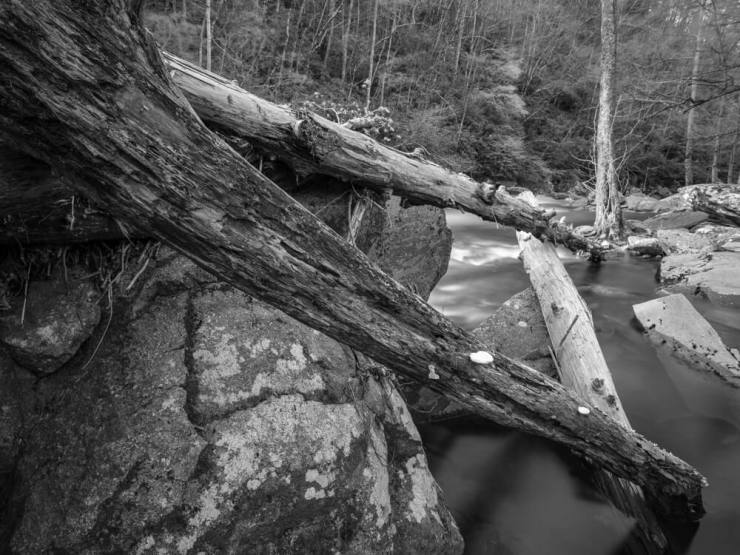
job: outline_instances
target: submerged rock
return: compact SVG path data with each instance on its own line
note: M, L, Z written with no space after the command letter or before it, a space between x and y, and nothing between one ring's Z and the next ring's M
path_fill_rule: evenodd
M116 310L109 331L88 368L68 368L43 381L38 394L44 410L38 412L17 465L17 482L5 527L14 522L11 547L17 552L238 553L335 552L460 553L462 540L429 471L419 436L395 384L379 369L360 367L351 350L230 287L219 284L179 256L165 255L141 282L140 290Z
M704 295L714 302L731 306L740 306L740 280L738 280L738 270L740 266L740 253L730 252L715 252L711 253L700 253L678 254L662 258L660 269L660 280L671 291L682 292L695 295Z
M693 368L717 375L727 383L740 388L740 362L724 343L719 335L682 294L675 294L638 304L633 306L634 313L652 342L659 347L667 347L672 355L686 362Z
M11 310L0 318L0 343L18 364L39 374L48 374L57 370L75 355L84 341L89 338L100 319L100 308L98 304L98 295L93 285L86 280L73 280L66 284L63 280L30 282L26 296L12 299Z

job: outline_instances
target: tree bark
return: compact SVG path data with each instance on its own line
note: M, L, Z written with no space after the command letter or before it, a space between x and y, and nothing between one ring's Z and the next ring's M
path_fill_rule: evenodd
M212 66L212 38L211 15L211 0L206 0L205 18L206 40L206 69L211 72Z
M686 141L684 158L685 176L685 186L694 185L693 157L694 145L694 132L696 112L696 103L698 95L699 81L698 77L700 68L701 58L701 54L703 43L704 15L704 9L702 5L699 9L696 38L692 69L690 92L690 104L688 111L686 134Z
M372 94L373 73L374 73L375 44L377 37L377 24L379 4L379 0L375 0L371 40L369 58L369 66L368 77L366 81L367 87L366 94L365 113L369 112Z
M63 175L75 175L75 188L122 219L164 241L226 281L400 373L426 384L496 422L552 439L613 472L645 486L672 505L675 517L694 521L702 515L701 488L705 481L692 467L594 409L585 417L578 410L585 402L561 386L520 363L493 352L493 363L475 364L469 354L484 349L482 344L395 282L240 157L200 122L179 90L171 82L156 49L142 27L138 11L124 12L128 4L122 0L81 3L71 0L0 3L0 104L0 138L42 157Z
M614 239L621 239L623 232L623 221L615 168L612 138L613 116L613 94L616 59L616 0L601 0L601 69L599 103L596 137L596 174L595 203L596 213L594 227L598 235Z
M591 312L580 295L551 244L544 244L526 232L516 232L522 260L541 308L552 345L561 383L607 414L626 429L633 430L623 408L594 330ZM636 519L637 528L629 540L633 552L664 553L667 548L667 540L661 529L655 516L648 506L642 489L629 481L602 470L592 468L595 485L620 511Z

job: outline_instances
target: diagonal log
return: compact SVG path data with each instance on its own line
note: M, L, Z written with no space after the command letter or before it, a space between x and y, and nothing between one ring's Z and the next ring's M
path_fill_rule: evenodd
M181 89L200 117L208 124L248 140L264 152L275 155L300 174L321 173L349 182L361 182L363 186L381 191L389 188L412 204L427 204L445 208L457 208L477 215L485 220L528 231L538 236L542 235L575 251L586 251L598 258L603 249L599 241L575 234L569 226L552 219L553 214L524 202L509 194L504 188L477 182L464 174L453 172L430 161L410 157L367 136L306 110L296 110L270 102L246 91L233 82L164 51L163 58L173 80Z
M153 44L141 26L139 14L123 0L102 0L94 3L65 0L13 1L0 4L0 139L45 160L63 175L75 175L75 188L115 216L164 241L226 281L393 369L461 402L476 413L497 422L553 440L618 475L634 480L671 504L676 518L693 520L701 516L702 476L685 462L621 426L595 407L586 418L577 409L586 403L560 385L519 363L494 352L493 363L474 364L469 355L483 346L385 274L204 127L178 89L172 83Z
M581 297L552 245L544 243L524 232L517 232L518 243L521 250L521 258L537 297L554 350L553 355L556 360L561 383L607 414L627 429L633 429L623 408L594 330L592 315L585 302ZM620 478L600 469L593 469L592 475L596 486L616 508L636 520L636 527L628 541L631 552L644 553L665 553L668 549L667 540L640 487L625 479Z

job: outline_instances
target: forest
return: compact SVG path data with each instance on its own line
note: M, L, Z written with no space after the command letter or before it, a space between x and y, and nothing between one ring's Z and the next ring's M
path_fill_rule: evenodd
M387 120L371 130L374 136L407 153L421 147L432 158L476 178L516 184L536 190L567 191L581 183L593 186L594 136L599 84L600 6L595 1L417 0L310 0L295 2L214 0L210 4L211 35L205 33L206 1L147 1L147 23L164 49L233 79L252 93L282 103L305 104L342 123L367 110L387 109ZM738 138L738 65L740 26L740 7L733 0L627 0L618 3L618 35L613 133L620 190L667 191L684 184L739 180L740 164L735 163ZM688 177L685 159L693 162Z

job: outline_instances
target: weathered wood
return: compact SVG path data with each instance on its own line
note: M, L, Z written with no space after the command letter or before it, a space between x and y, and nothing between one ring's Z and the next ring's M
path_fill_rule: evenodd
M49 165L0 144L0 244L41 244L62 245L79 242L117 240L135 236L134 232L92 206L54 176Z
M461 209L477 215L486 220L528 231L538 236L543 235L576 251L592 252L592 256L599 257L604 248L600 242L574 233L570 227L552 218L553 214L518 200L504 188L477 182L463 174L453 172L429 161L410 157L367 136L305 110L294 111L290 107L277 105L247 92L231 81L164 52L163 57L173 80L183 91L197 113L205 122L247 139L264 152L273 154L302 174L321 173L349 182L361 182L364 186L381 191L389 188L412 204L424 204Z
M591 312L576 288L552 245L543 243L526 232L516 232L521 252L521 257L540 305L553 348L561 383L576 392L581 397L610 416L627 430L632 429L620 400L594 330ZM640 547L632 546L632 552L665 553L668 547L667 540L647 503L642 489L628 480L620 478L606 471L596 469L594 476L596 485L619 510L636 519L637 528L630 539Z
M703 212L709 215L710 220L720 224L740 227L740 185L712 184L690 186L682 188L682 195L694 210Z
M587 417L578 410L585 402L559 384L517 362L493 352L493 364L474 364L469 355L484 346L386 275L204 127L178 89L172 84L157 52L140 25L138 12L125 15L126 1L110 0L82 4L71 0L0 3L0 138L42 157L61 173L75 175L75 188L116 216L164 241L226 281L400 373L428 385L496 422L552 439L577 454L641 484L673 503L676 518L692 520L702 515L701 488L706 481L692 467L594 408Z

